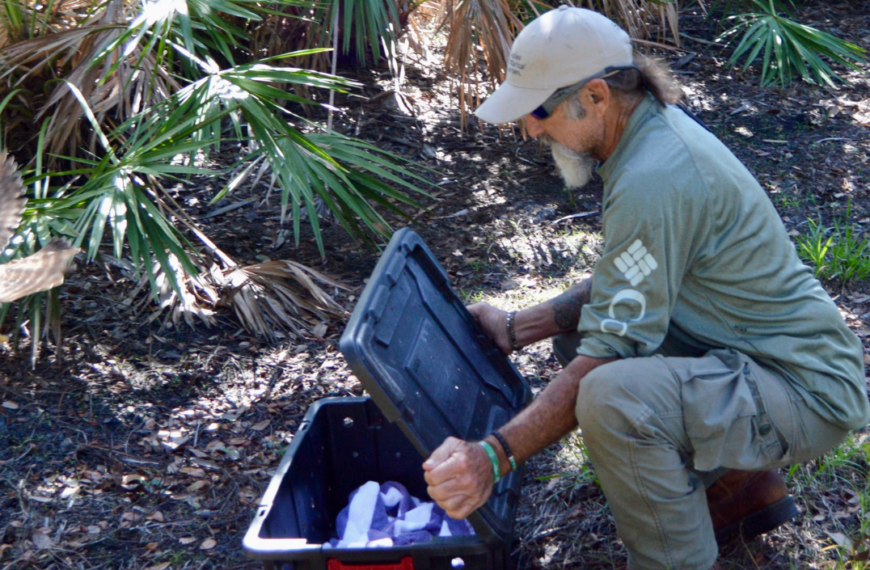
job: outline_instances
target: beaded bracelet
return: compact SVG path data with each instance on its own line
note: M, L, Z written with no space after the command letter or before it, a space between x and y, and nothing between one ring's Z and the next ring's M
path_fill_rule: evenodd
M505 437L497 431L493 431L491 435L497 440L502 447L505 454L511 467L511 471L515 471L517 468L517 464L515 459Z
M491 465L493 473L493 484L497 483L501 480L500 467L497 455L492 447L488 442L484 441L477 442L482 446L489 458Z

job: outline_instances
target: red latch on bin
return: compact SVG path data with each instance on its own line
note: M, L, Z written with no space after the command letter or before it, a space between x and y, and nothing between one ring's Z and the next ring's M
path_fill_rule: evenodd
M377 564L370 564L366 563L360 564L345 564L337 559L328 559L327 564L328 570L414 570L413 559L409 556L402 558L399 563Z

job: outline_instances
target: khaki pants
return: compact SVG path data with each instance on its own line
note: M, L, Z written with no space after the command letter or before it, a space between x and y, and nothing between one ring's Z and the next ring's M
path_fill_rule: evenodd
M734 350L704 348L669 337L659 355L614 361L595 369L581 380L576 407L577 420L591 461L611 507L619 533L628 551L630 569L708 570L717 558L717 548L704 490L728 469L766 470L816 458L840 443L849 431L830 424L807 407L803 399L782 376ZM565 335L554 339L554 351L560 360L575 353L580 336ZM677 352L693 356L665 356Z

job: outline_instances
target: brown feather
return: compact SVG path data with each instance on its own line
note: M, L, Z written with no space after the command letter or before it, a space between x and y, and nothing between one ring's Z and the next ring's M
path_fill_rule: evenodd
M25 296L50 289L63 283L65 269L69 261L79 250L69 246L65 240L59 239L53 239L45 248L30 256L10 262L0 266L0 303L11 302Z
M5 152L0 152L0 252L6 247L19 226L24 208L27 201L23 195L25 191L21 177L17 170L14 159Z

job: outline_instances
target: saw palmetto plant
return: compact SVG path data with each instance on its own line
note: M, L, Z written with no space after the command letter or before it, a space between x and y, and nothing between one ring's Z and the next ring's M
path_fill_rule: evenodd
M355 83L286 63L323 53L323 49L306 50L258 60L245 43L246 26L280 11L245 0L199 0L147 3L139 14L121 0L109 0L66 29L48 26L42 32L0 50L1 74L9 86L0 107L3 128L27 115L34 118L29 131L40 133L34 160L72 166L63 172L38 173L37 178L45 203L39 213L44 228L69 234L91 260L104 250L103 239L109 229L112 254L117 258L128 257L150 286L152 296L165 305L168 299L184 308L197 306L190 294L210 256L228 270L237 271L237 264L217 248L164 187L207 172L201 166L215 150L237 149L237 162L231 168L238 173L214 199L219 201L252 174L266 172L280 191L283 219L291 223L298 243L303 222L308 221L321 251L325 255L315 204L325 206L353 237L369 241L389 234L389 226L380 213L386 209L401 213L400 204L421 207L411 196L422 181L388 154L365 142L322 130L298 112L319 103L293 91L293 87L323 91L355 88ZM41 101L28 82L47 74L61 74ZM256 285L283 304L300 302L304 297L275 293L280 290L263 286L262 279ZM51 180L63 180L63 186L51 186ZM254 61L235 62L245 55ZM299 312L284 306L288 315Z
M834 79L841 79L832 69L826 59L853 69L858 69L855 63L866 58L866 50L813 27L802 24L788 17L789 6L776 0L746 0L741 7L747 10L729 18L735 25L721 35L720 40L727 40L738 35L743 34L729 61L730 66L736 66L743 58L745 70L760 58L761 85L769 85L776 82L783 86L790 84L796 77L814 83L835 86Z
M84 110L65 82L75 86L83 94L101 125L108 120L117 121L164 100L181 87L168 68L151 52L143 53L139 46L132 46L127 56L117 51L108 55L105 50L122 35L131 10L120 0L111 0L78 26L53 33L48 33L10 45L2 50L3 69L0 78L20 89L15 98L19 102L19 112L40 99L33 91L54 85L38 107L29 109L37 125L44 117L48 119L45 141L50 164L57 164L51 157L59 155L77 157L83 147L93 153L96 147L96 133L87 134L78 120L84 116ZM52 80L58 67L64 70L64 81Z
M278 277L276 268L240 270L175 200L196 175L231 173L212 199L218 201L245 184L267 193L279 189L282 223L287 222L297 243L307 225L325 257L317 209L326 208L352 237L373 243L391 231L383 214L417 208L423 180L395 157L366 142L341 135L311 120L309 111L324 103L325 94L356 89L357 84L325 71L341 52L360 63L386 56L396 74L396 40L410 20L416 37L424 30L445 34L446 66L459 84L458 102L463 114L504 78L505 63L513 39L525 23L553 6L540 0L280 0L267 4L250 0L73 0L0 0L0 136L29 169L30 202L18 234L31 254L54 235L65 234L92 260L103 251L126 259L162 306L196 307L204 321L222 286L209 268L217 262L221 271L245 276L247 286L234 286L234 297L272 314L258 325L243 312L238 313L249 328L265 335L263 322L292 329L334 315L327 303L304 318L294 312L304 298L263 282ZM752 6L756 12L738 17L736 31L747 31L732 60L764 58L765 80L809 74L826 83L834 76L823 56L841 64L854 60L858 49L780 16L781 0L731 0L735 6ZM638 43L679 42L677 0L575 0L575 4L603 12L623 25ZM234 164L225 169L206 170L218 152ZM285 265L298 282L303 274Z

